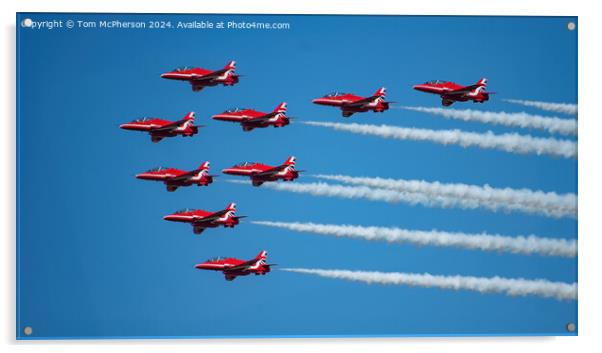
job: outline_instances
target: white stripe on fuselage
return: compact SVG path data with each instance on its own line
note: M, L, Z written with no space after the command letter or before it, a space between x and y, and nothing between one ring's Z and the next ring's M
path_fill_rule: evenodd
M210 264L204 263L206 264L202 264L200 265L207 266L218 268L226 268L227 265L225 264Z
M258 173L263 172L263 170L257 169L242 169L230 168L228 169L232 172L249 174L254 173Z
M217 80L225 80L229 77L230 73L234 70L230 69L223 72L225 73L221 75L216 77Z
M207 170L203 169L204 170L201 170L192 177L191 176L190 180L197 181L201 180L207 173Z
M197 217L193 216L179 215L170 215L171 218L174 218L184 220L202 220L202 218Z
M192 120L187 120L181 125L175 128L174 131L182 132L183 131L187 129L193 122Z
M201 78L209 76L210 74L201 75L197 74L193 74L173 73L168 74L173 77L188 78L192 79L197 78ZM224 74L220 76L218 76L212 79L214 81L219 80L217 81L222 81L227 79L229 75L230 71L230 70Z

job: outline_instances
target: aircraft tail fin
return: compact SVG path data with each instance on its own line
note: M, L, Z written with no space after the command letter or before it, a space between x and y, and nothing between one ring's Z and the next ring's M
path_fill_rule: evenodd
M377 90L376 91L374 94L375 97L382 97L384 98L386 94L386 90L385 87L382 87Z
M483 87L487 85L487 80L486 78L482 78L478 81L477 81L475 85L477 86L481 86Z
M282 102L275 108L273 112L276 113L285 113L287 109L287 104L286 102Z
M235 68L236 62L234 61L230 61L225 67L224 65L224 69L229 70L234 70Z
M226 208L226 210L231 211L235 211L236 209L236 204L234 203L229 203Z
M295 164L296 158L294 156L290 156L285 160L283 164L287 166L294 166Z
M186 121L190 120L194 120L195 118L195 113L193 112L188 112L183 118L183 120L187 120Z
M261 251L260 251L258 255L256 257L257 260L263 260L267 259L267 251L263 250Z
M206 162L201 163L199 167L198 166L198 170L204 170L208 171L209 170L210 162L208 161L204 161Z

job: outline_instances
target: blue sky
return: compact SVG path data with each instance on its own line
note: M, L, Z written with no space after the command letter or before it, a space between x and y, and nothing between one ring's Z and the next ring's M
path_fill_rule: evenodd
M276 271L262 277L243 277L227 283L221 274L194 270L194 264L217 255L250 258L265 248L270 261L284 267L300 267L536 278L567 282L577 282L577 259L519 255L342 239L268 228L244 222L234 229L213 229L196 238L189 225L164 222L161 217L183 207L217 210L234 201L245 220L303 221L518 235L529 234L576 239L577 220L478 210L447 209L311 196L227 183L222 175L208 188L189 187L168 194L162 184L135 180L133 174L159 165L190 169L209 159L214 174L243 159L276 164L295 154L299 168L315 173L414 179L577 193L576 160L362 136L294 123L282 129L260 129L244 134L238 125L209 120L210 116L232 106L248 106L270 112L281 100L289 102L289 114L304 120L343 122L339 110L311 104L311 99L337 89L367 96L381 86L387 87L389 99L403 105L439 107L440 98L411 90L412 85L436 78L470 84L485 76L496 95L484 105L465 103L454 106L495 111L521 111L554 115L502 102L506 98L577 103L577 32L566 30L566 23L576 18L272 16L20 14L35 19L236 20L291 23L291 29L278 31L242 30L131 30L69 29L37 30L18 28L19 198L18 327L33 326L34 338L89 337L335 335L565 334L565 324L577 321L577 302L398 286L369 285ZM119 124L141 116L158 116L175 121L189 111L197 112L197 123L207 125L193 138L172 138L153 145L145 134L119 130ZM159 74L182 64L218 69L232 59L238 61L237 73L244 75L237 86L210 88L195 94L186 83L161 80ZM426 114L392 109L382 114L356 114L349 121L424 128L506 132L512 129L446 120ZM516 130L527 135L549 136L540 131ZM315 180L304 176L298 182Z

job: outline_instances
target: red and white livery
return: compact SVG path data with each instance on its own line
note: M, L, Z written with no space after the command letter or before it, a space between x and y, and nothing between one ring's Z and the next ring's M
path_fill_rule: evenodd
M229 109L219 114L214 115L212 119L217 120L240 123L243 131L250 131L256 128L262 128L269 127L270 125L276 128L285 126L290 123L290 119L286 116L287 106L286 102L282 102L270 113L261 112L248 108L235 108Z
M207 228L215 228L221 226L228 228L232 228L239 224L239 219L246 217L244 216L236 216L235 211L236 207L235 203L230 203L225 209L215 212L211 212L195 209L184 209L168 215L164 217L164 220L178 222L190 223L193 227L194 234L200 234Z
M314 99L312 102L315 104L338 107L341 109L343 117L349 117L355 113L371 111L381 113L389 109L389 105L394 102L385 102L386 89L382 86L371 97L363 97L348 93L333 92L322 97Z
M209 175L209 167L210 163L207 161L201 164L197 169L190 171L185 171L173 168L158 167L136 175L136 178L144 180L160 181L165 184L168 192L173 192L179 187L195 185L202 186L207 186L213 182L214 175Z
M423 84L414 85L413 88L419 91L433 94L437 94L441 96L443 106L451 106L455 101L463 102L472 100L475 103L483 103L489 99L489 95L493 92L486 92L487 80L486 78L482 78L473 85L463 86L452 82L436 80L427 82Z
M189 112L180 120L174 122L152 117L146 117L134 120L128 123L119 125L121 129L137 131L148 132L152 142L156 143L167 137L174 137L179 135L184 136L191 137L198 133L198 126L194 126L195 112Z
M287 181L291 181L298 178L301 171L295 170L295 157L290 155L284 162L284 163L278 166L271 166L260 163L252 162L244 162L222 170L223 174L246 176L250 177L253 186L261 186L264 182L282 180Z
M275 264L266 264L267 256L267 252L264 250L259 253L255 258L247 261L229 257L216 257L195 265L195 269L205 270L222 271L227 281L231 281L240 276L246 276L251 274L260 275L264 275L271 271L271 266L275 266Z
M161 75L162 78L174 80L187 81L191 84L192 90L196 92L202 90L203 88L217 85L232 86L238 83L240 75L235 75L235 61L231 61L222 69L214 71L196 67L180 67Z

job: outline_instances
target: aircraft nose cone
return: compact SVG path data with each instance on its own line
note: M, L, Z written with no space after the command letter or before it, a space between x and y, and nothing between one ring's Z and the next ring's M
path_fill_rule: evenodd
M125 123L118 126L122 129L129 130L135 130L136 125L131 123Z
M152 179L153 175L154 174L146 173L139 173L134 176L138 179Z
M162 78L167 78L168 77L168 73L164 73L159 76Z

